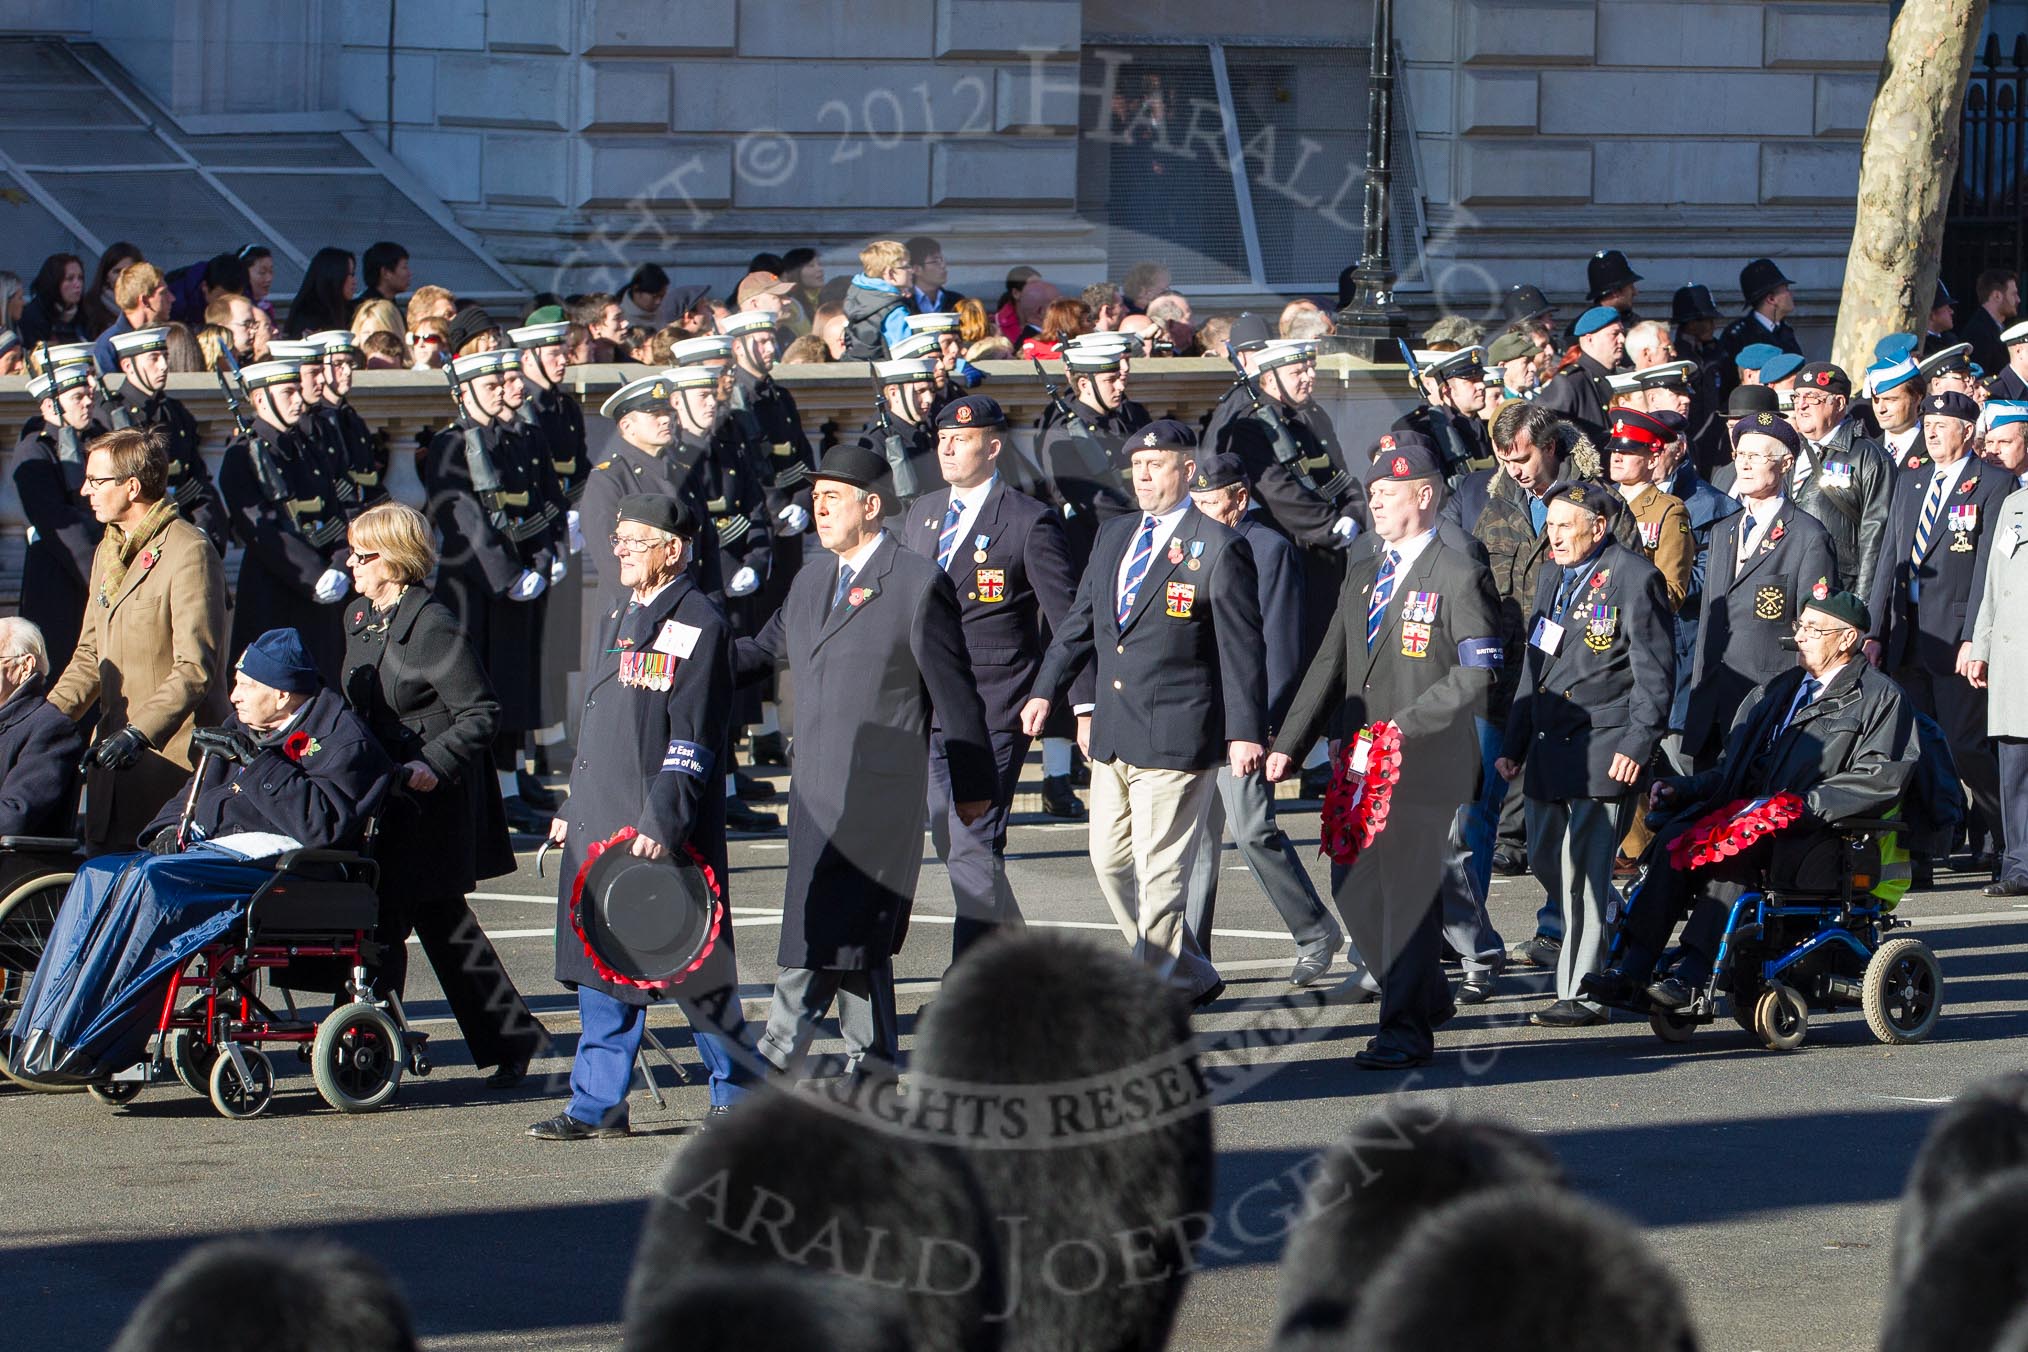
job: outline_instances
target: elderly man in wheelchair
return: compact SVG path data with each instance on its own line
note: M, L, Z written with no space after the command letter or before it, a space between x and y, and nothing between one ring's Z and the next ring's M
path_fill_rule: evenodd
M1651 1013L1658 1034L1673 1041L1712 1016L1718 991L1728 992L1736 1019L1775 1046L1799 1042L1808 1005L1856 1001L1883 931L1895 924L1872 890L1880 885L1883 849L1898 823L1890 820L1918 767L1921 748L1913 711L1898 684L1872 667L1860 650L1871 617L1859 597L1841 592L1807 600L1795 628L1799 667L1764 684L1740 706L1718 764L1700 774L1660 778L1650 789L1651 820L1661 819L1639 882L1629 893L1610 966L1586 979L1586 992L1605 1004ZM1689 915L1673 969L1659 970L1674 927ZM1928 1015L1935 1013L1932 960Z
M18 1078L45 1084L97 1083L139 1061L181 967L201 948L227 934L278 872L319 850L357 850L394 769L369 730L322 682L296 630L271 630L250 645L239 661L231 696L234 713L221 728L198 731L193 740L202 757L188 785L140 835L146 853L102 856L78 866L13 1028L8 1070Z

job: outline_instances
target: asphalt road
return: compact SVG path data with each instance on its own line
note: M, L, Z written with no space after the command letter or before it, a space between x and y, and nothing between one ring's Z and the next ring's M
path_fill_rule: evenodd
M1357 1072L1348 1061L1371 1030L1373 1005L1332 1005L1282 1051L1245 1058L1274 1065L1216 1113L1220 1250L1194 1281L1177 1327L1179 1349L1253 1349L1264 1345L1275 1306L1279 1221L1304 1160L1394 1093L1444 1096L1451 1111L1497 1116L1542 1135L1580 1190L1635 1217L1689 1290L1707 1349L1847 1350L1872 1343L1883 1303L1896 1193L1935 1108L1980 1078L2019 1067L2028 907L1985 899L1969 886L1912 897L1902 909L1944 959L1948 1008L1934 1042L1897 1050L1875 1044L1857 1012L1817 1019L1802 1051L1772 1054L1723 1021L1682 1047L1661 1044L1642 1021L1564 1033L1526 1027L1542 979L1506 978L1500 995L1445 1026L1437 1065L1410 1078ZM566 1146L531 1141L521 1129L555 1111L576 1029L573 1004L550 977L551 892L524 853L518 875L492 881L474 906L559 1048L526 1087L505 1095L484 1091L419 956L409 1011L431 1031L437 1068L378 1113L349 1117L327 1110L292 1057L269 1116L230 1122L178 1087L154 1087L120 1110L78 1096L0 1095L11 1166L0 1177L0 1283L11 1347L103 1348L155 1276L197 1239L258 1231L329 1234L374 1253L400 1276L431 1348L609 1348L644 1197L664 1160L695 1128L706 1102L685 1037L670 1037L693 1082L679 1087L665 1066L666 1113L636 1092L632 1139ZM1228 851L1215 952L1230 988L1198 1022L1208 1032L1293 1025L1278 1002L1293 949L1259 890ZM1082 827L1025 818L1011 841L1014 883L1031 920L1081 928L1097 943L1119 942L1088 873ZM733 882L749 1016L765 1009L785 848L779 837L735 843ZM898 969L904 1048L948 954L950 894L933 857L924 869L915 924ZM1540 891L1526 879L1496 881L1493 918L1509 938L1527 934ZM1313 857L1316 815L1292 811L1285 822Z

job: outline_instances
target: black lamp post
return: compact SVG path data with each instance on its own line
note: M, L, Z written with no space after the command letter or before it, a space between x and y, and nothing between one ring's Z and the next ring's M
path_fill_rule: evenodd
M1374 0L1370 58L1368 135L1362 221L1362 250L1349 301L1336 315L1337 332L1329 347L1373 361L1391 363L1400 361L1397 340L1408 336L1407 316L1394 305L1389 235L1394 69L1392 38L1392 0Z

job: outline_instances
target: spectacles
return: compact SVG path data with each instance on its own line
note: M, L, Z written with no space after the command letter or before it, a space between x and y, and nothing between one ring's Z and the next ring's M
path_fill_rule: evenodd
M1781 457L1776 453L1761 451L1734 451L1732 459L1735 464L1771 464Z
M86 476L82 481L84 487L88 490L93 490L119 482L134 476Z
M1798 409L1804 409L1827 405L1830 401L1830 396L1810 393L1802 393L1794 396L1792 400L1792 407Z
M609 537L612 547L618 552L633 555L642 554L664 546L666 542L634 539L615 534Z
M373 563L381 557L381 553L377 551L368 551L350 550L349 555L349 561L351 565L357 567Z
M1836 635L1841 631L1839 627L1817 625L1799 622L1793 626L1792 631L1797 638L1807 638L1811 639Z

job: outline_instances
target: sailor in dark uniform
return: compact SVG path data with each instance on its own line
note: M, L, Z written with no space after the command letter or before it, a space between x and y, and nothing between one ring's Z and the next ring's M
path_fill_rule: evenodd
M757 599L758 612L770 616L784 601L803 560L811 526L811 503L807 475L818 463L792 392L772 377L779 344L774 314L766 310L747 310L721 319L718 332L732 343L733 383L728 399L731 415L751 425L750 437L765 449L762 481L766 490L768 519L775 538L771 566ZM774 690L764 685L760 720L748 739L755 765L787 764ZM956 320L956 316L940 313L915 319Z
M92 417L94 370L88 361L54 366L28 381L28 393L40 403L40 425L24 435L13 456L13 479L27 522L27 549L23 567L20 614L43 629L53 670L62 671L77 643L88 598L92 561L103 529L83 497L87 443L107 430Z
M224 505L203 458L199 425L182 403L166 394L168 327L154 327L121 333L109 339L125 380L108 416L113 423L141 428L162 427L165 433L168 466L167 495L176 502L178 513L205 532L222 555L229 541L229 525Z
M1481 414L1486 402L1485 373L1486 348L1475 345L1453 351L1418 351L1413 354L1419 371L1419 390L1425 402L1393 422L1392 431L1413 431L1428 439L1440 452L1447 489L1455 489L1469 471L1492 468L1494 455L1488 427Z
M327 447L339 458L340 471L352 490L347 513L353 517L390 496L386 487L389 453L386 436L372 432L359 412L348 401L355 373L364 360L351 331L336 329L310 333L304 340L315 352L309 360L321 361L321 403L309 411L324 423Z
M1572 325L1579 353L1575 366L1550 379L1534 401L1574 423L1594 444L1603 445L1609 435L1605 410L1611 397L1607 379L1618 366L1624 354L1624 328L1620 311L1601 304L1582 313Z
M612 421L613 433L605 457L592 466L579 505L583 533L588 542L608 541L617 522L619 500L633 494L658 494L679 498L700 520L693 550L685 550L687 564L701 590L722 593L716 537L691 478L696 462L678 454L674 446L673 384L666 372L651 374L625 384L599 407L601 416ZM593 605L602 612L625 602L615 568L601 555L593 555L598 569Z
M542 597L550 585L564 534L562 497L545 460L527 455L502 395L503 380L519 368L519 350L509 347L458 357L449 368L458 390L461 419L435 436L424 454L421 469L430 519L442 538L438 591L492 679L500 707L493 757L510 826L538 831L548 824L520 795L517 773L522 739L540 723L540 664L531 659L540 647Z
M889 519L897 521L915 499L936 490L941 483L936 457L935 430L929 412L935 400L936 361L921 357L902 360L885 360L872 363L882 406L851 440L887 460L895 498Z
M317 457L332 488L336 506L349 522L364 509L364 490L350 472L346 446L336 425L323 415L326 380L321 350L306 340L276 339L268 345L272 358L297 364L304 409L295 431Z
M527 396L516 412L523 425L539 429L543 448L565 506L561 574L548 589L543 628L541 706L552 721L533 735L539 748L553 748L567 740L568 676L579 668L584 647L584 553L586 542L578 507L591 469L583 410L563 384L566 369L564 346L570 326L566 320L511 328L507 335L520 356L520 376ZM540 795L529 795L539 784L522 783L523 797L539 806Z
M961 319L953 310L941 310L907 316L905 320L910 336L932 336L938 341L934 351L921 354L933 356L938 363L937 392L932 417L954 399L963 397L986 380L986 374L965 359L960 335Z
M1129 360L1121 344L1066 349L1063 358L1072 395L1070 410L1075 420L1052 416L1053 408L1045 409L1046 425L1040 436L1039 460L1053 500L1059 503L1074 563L1081 569L1101 525L1114 517L1138 510L1130 483L1131 463L1126 440L1149 421L1144 407L1126 397Z
M341 565L348 554L345 517L325 461L301 432L304 404L297 362L278 360L246 366L241 374L252 401L251 426L228 444L219 470L219 487L232 523L233 536L245 550L235 590L230 648L234 659L257 637L276 627L294 629L330 684L337 684L344 645L342 603L351 589L350 576Z

